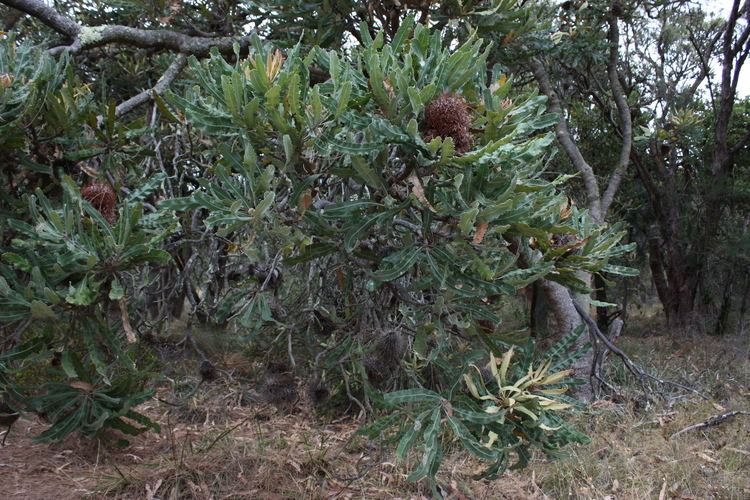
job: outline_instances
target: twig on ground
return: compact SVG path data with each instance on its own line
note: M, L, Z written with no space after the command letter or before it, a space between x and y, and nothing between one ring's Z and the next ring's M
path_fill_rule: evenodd
M636 364L605 335L598 327L596 323L579 303L574 300L573 303L576 310L588 327L591 337L602 342L605 348L620 358L625 366L638 380L641 384L645 392L649 392L645 385L646 379L651 380L661 385L671 385L695 393L705 400L711 400L708 396L696 389L690 387L670 380L662 379L648 373L642 368ZM600 373L595 375L600 378Z
M737 410L728 412L714 416L701 423L691 425L673 434L669 438L670 440L675 437L691 430L700 429L716 426L738 415L750 415L750 412Z
M247 422L251 417L246 417L239 422L235 425L223 431L205 448L200 451L200 453L206 453L212 449L216 444L216 443Z

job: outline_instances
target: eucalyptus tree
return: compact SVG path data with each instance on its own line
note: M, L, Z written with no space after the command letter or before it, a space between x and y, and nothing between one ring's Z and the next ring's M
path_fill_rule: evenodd
M639 187L628 191L633 195L642 193L649 211L640 215L655 219L645 231L651 274L669 324L680 329L689 325L694 316L697 292L711 281L710 262L717 260L723 216L728 214L737 157L746 147L748 139L737 119L737 134L731 134L739 78L748 53L747 2L733 1L724 20L692 2L634 2L568 2L555 8L556 16L542 6L539 16L552 20L547 38L531 34L525 44L537 57L528 65L544 93L550 97L550 108L561 113L557 129L558 140L569 163L580 175L587 203L593 215L603 221L612 207L618 207L617 193L628 171L636 176ZM606 178L605 188L598 186Z

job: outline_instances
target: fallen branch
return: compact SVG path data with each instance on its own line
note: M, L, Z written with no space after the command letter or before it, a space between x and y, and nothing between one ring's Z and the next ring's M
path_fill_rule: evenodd
M708 396L697 390L688 386L673 381L662 379L648 373L630 359L625 353L612 343L611 339L604 334L598 327L596 323L585 310L577 301L573 300L574 307L588 328L592 340L598 340L604 345L607 350L619 357L625 366L636 378L647 393L645 385L646 380L651 380L661 385L671 385L694 393L706 400L710 399ZM603 381L597 374L591 374L597 376L602 383Z
M679 431L673 434L669 438L670 440L675 437L691 430L700 429L716 426L738 415L750 415L750 412L737 410L739 411L732 411L714 416L703 422L686 427Z

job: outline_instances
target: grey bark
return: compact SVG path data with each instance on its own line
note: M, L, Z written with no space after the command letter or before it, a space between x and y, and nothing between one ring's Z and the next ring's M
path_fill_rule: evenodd
M613 1L613 7L609 17L609 28L608 32L609 50L607 66L607 74L611 92L618 112L619 124L622 140L618 161L607 183L602 196L595 170L587 161L576 144L567 122L560 98L551 83L548 73L541 60L532 58L531 69L541 91L548 99L548 111L557 114L559 118L556 127L556 137L562 149L575 168L581 175L585 189L588 209L595 222L603 223L614 199L630 162L632 143L632 125L630 111L625 93L622 86L618 69L619 59L619 35L618 14ZM573 303L574 298L570 292L559 284L545 280L543 287L556 317L558 326L558 335L564 335L582 323ZM594 356L592 351L576 362L573 368L578 377L589 378ZM575 298L584 309L590 310L590 296L577 295ZM586 388L579 391L579 398L587 400L592 396L591 385L587 384ZM577 277L591 287L592 276L586 273L580 273ZM577 347L581 347L588 340L583 336L579 338Z
M567 288L553 281L542 279L539 283L547 298L557 323L557 330L559 334L565 334L571 331L582 323L580 316L575 307L572 296ZM579 400L589 401L593 395L590 376L593 359L593 349L589 354L578 359L571 367L577 377L584 379L587 383L578 387L575 395ZM580 335L573 346L574 350L582 348L591 338L587 335Z
M72 43L50 49L50 53L54 55L65 52L74 54L88 49L116 43L142 48L162 49L200 57L208 55L211 49L215 47L222 53L232 53L235 44L239 45L241 50L250 46L251 36L235 37L220 37L192 36L165 29L141 29L118 25L108 25L92 27L81 25L71 18L60 13L40 0L0 0L1 3L34 17L52 29L68 38Z

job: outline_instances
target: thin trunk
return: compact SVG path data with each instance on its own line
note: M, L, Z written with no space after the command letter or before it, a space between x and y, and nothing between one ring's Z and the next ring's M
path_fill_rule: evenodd
M732 298L732 292L734 281L731 276L731 273L727 273L729 274L726 278L724 291L721 305L714 333L716 335L724 335L727 331L731 310Z
M660 246L660 240L658 236L658 229L653 225L649 232L648 243L649 266L652 274L652 280L657 292L660 301L664 308L668 320L669 318L669 301L670 293L669 286L667 282L664 270L662 254Z
M560 336L568 333L577 327L583 322L575 308L571 294L565 287L555 282L544 279L539 281L540 285L545 294L556 321L556 333ZM589 349L587 353L573 364L572 369L576 377L584 379L587 383L577 387L575 396L581 400L588 401L592 399L591 371L593 362L593 350ZM572 349L576 350L582 348L589 340L589 336L584 334L577 339Z
M605 280L598 274L594 276L595 297L597 301L604 302L609 302L608 298ZM603 332L608 331L609 325L609 313L607 307L596 306L596 320L599 327Z
M529 315L529 321L531 334L538 339L544 339L550 335L548 323L549 323L550 304L539 283L535 282L532 286L532 297Z
M629 301L630 289L629 284L629 280L621 280L622 288L622 312L620 318L623 323L623 327L627 323L629 314L628 315Z
M750 295L750 271L746 271L745 275L745 279L744 290L742 296L742 300L739 313L739 332L744 332L745 324L745 318L747 311L748 302L748 298Z
M548 97L548 111L560 115L555 132L559 144L572 164L580 173L584 184L589 212L595 223L603 223L629 165L632 146L632 126L630 109L627 100L627 96L620 81L619 64L619 42L620 32L617 17L621 15L621 9L616 8L619 4L613 0L608 21L609 27L607 35L609 46L607 62L607 75L609 86L618 114L622 142L617 163L612 174L607 181L602 194L596 173L581 152L568 125L560 98L552 84L544 64L539 59L532 59L530 67L541 92ZM573 294L561 285L543 279L541 284L557 322L557 334L564 334L583 323L573 304ZM573 368L577 375L590 381L593 362L593 349L588 354L576 362ZM586 311L590 310L591 295L577 295L576 299ZM578 396L588 401L592 395L590 382L580 389ZM591 274L584 274L579 277L590 287L592 280ZM576 347L583 345L589 340L582 336L578 341Z

